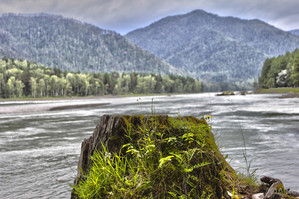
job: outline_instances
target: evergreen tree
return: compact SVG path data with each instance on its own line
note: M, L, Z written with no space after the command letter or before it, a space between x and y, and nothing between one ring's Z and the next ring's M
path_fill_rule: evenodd
M266 59L263 66L261 75L259 79L259 87L264 88L280 87L291 86L299 86L299 49L294 50L292 53L288 52L283 56L279 56L276 58Z
M131 73L130 74L130 81L131 79L130 87L131 85L130 90L131 92L135 92L134 91L137 85L137 73L133 72Z
M259 81L260 82L260 86L263 88L267 88L266 83L267 83L268 73L271 67L272 60L275 58L271 58L273 59L266 59L266 61L264 63L261 74Z
M292 73L291 77L293 85L297 87L299 86L299 52L295 54L294 62L293 64Z

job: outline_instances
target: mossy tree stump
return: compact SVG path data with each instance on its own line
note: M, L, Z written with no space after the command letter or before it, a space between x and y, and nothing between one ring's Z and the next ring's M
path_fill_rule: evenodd
M81 197L94 198L160 198L177 197L196 198L200 197L209 198L228 198L227 193L227 189L235 176L235 172L220 153L215 143L214 138L211 132L211 128L204 119L198 119L194 117L183 117L173 118L166 115L148 116L139 116L103 115L92 136L88 139L84 140L82 144L77 176L72 194L72 198L79 198L78 193ZM105 186L101 185L104 181L96 178L94 174L106 176ZM100 166L108 171L105 173L95 169ZM117 158L106 157L108 153ZM95 177L98 183L93 183Z

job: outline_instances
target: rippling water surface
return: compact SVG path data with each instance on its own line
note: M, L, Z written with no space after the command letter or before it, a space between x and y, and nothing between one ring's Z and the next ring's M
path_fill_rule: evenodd
M74 180L82 141L91 135L102 114L147 114L153 111L160 114L179 115L189 115L200 117L207 115L212 115L211 124L218 144L223 154L228 154L231 165L236 169L242 170L245 165L242 132L245 138L247 159L251 161L251 169L257 169L257 175L268 175L281 179L288 188L299 191L299 102L299 98L280 99L278 95L216 96L212 93L204 93L206 94L166 96L113 98L51 101L19 102L0 102L0 198L70 198L70 186ZM94 103L94 107L48 111L52 108L63 106L78 105ZM99 103L108 103L110 104L95 106Z

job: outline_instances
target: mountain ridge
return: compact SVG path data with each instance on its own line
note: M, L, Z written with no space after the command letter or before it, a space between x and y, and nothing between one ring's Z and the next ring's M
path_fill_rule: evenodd
M125 72L157 73L166 74L182 74L184 73L152 54L130 42L125 38L114 31L102 29L93 25L70 18L66 18L60 15L55 15L42 13L36 14L13 14L3 14L0 18L0 56L31 60L41 64L52 66L57 66L64 70L75 71L98 72L114 72L112 71Z
M0 18L0 57L5 56L36 61L41 64L52 66L57 66L64 70L94 72L133 72L187 75L208 81L227 82L233 82L252 81L259 76L263 63L266 58L279 55L299 47L299 36L286 32L257 19L246 20L231 16L223 17L201 10L195 10L186 14L170 16L161 19L143 28L137 29L125 35L126 39L115 31L105 30L90 24L78 20L57 15L43 13L35 14L3 14Z
M276 56L299 47L299 37L286 32L257 19L245 20L234 17L223 17L200 10L195 10L185 14L170 16L161 19L143 28L137 29L126 34L126 37L134 43L151 52L173 65L186 71L196 71L197 77L207 79L203 71L209 70L212 81L239 81L256 78L259 74L261 70L263 62L267 57ZM218 74L223 74L219 79ZM242 72L245 75L237 75Z

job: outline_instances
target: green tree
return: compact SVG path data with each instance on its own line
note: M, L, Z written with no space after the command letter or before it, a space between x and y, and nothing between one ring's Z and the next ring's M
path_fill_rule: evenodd
M81 94L83 97L83 95L87 96L88 92L89 86L88 76L85 74L81 74L80 77L81 82L82 86L82 90Z
M170 76L166 76L163 78L163 82L164 90L166 93L172 93L174 90L174 85L175 81L170 78Z
M130 85L130 91L133 92L134 92L134 91L136 87L138 82L137 77L137 73L133 72L131 73L130 74L130 82L131 80Z
M103 82L97 79L95 79L93 85L91 86L92 90L93 90L92 95L104 95L105 90L105 86L104 86Z
M161 75L159 73L156 77L156 83L155 87L154 92L159 93L161 93L163 89L162 86L163 88L163 80Z
M5 88L6 86L4 76L1 72L0 75L0 97L3 97L4 99L5 95Z
M24 85L21 80L17 80L15 85L16 87L15 91L16 93L17 98L18 97L22 97Z
M38 83L37 91L40 97L43 97L46 93L46 85L44 79L40 79L39 78Z
M66 96L66 94L67 80L63 77L59 78L58 79L58 83L57 81L58 85L58 91L61 96Z
M35 78L33 77L30 78L31 92L31 96L35 98L37 93L37 87L38 89L37 85L38 86Z
M111 92L111 79L109 74L107 73L104 74L104 78L103 82L105 86L106 90L105 88L105 94L111 94L110 90Z
M12 76L8 79L7 84L7 86L9 97L13 97L17 96L14 94L16 94L15 90L16 86L16 81L14 76Z
M143 78L144 80L146 90L145 93L153 93L155 89L156 82L155 78L151 75L148 75Z
M140 75L138 75L137 78L137 84L134 91L136 93L147 93L147 89L146 84L144 80L144 79L145 78Z
M130 79L130 75L125 73L122 74L121 83L121 92L126 93L128 93L130 90L130 83L131 83Z
M270 58L272 59L266 59L266 61L264 63L262 70L261 75L259 79L259 83L260 87L265 88L269 88L267 87L268 77L268 73L271 67L272 61L275 58Z
M48 97L50 93L50 88L51 90L50 85L50 76L46 74L45 76L44 74L44 79L43 77L45 84L45 95Z
M299 52L295 54L294 61L292 69L291 79L294 86L298 87L299 85Z
M176 78L178 79L175 79L175 92L180 93L184 92L183 91L183 87L184 88L183 84L180 78Z
M56 75L52 75L50 78L50 80L49 80L51 92L51 96L57 96L58 94L58 83L57 85L58 81L58 77Z
M72 94L75 94L76 88L77 83L76 85L75 83L75 79L74 74L70 73L67 73L66 78L67 82L69 83L71 88L72 88Z
M114 91L116 86L117 86L119 77L120 76L118 72L115 72L111 73L111 75L109 89L109 93L112 94L118 94L119 87L118 89L117 87L117 91Z
M27 67L24 68L26 69L24 69L22 74L21 81L22 81L24 85L23 92L25 96L27 96L31 95L31 89L30 80L31 76L30 71L30 62L27 62Z

